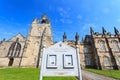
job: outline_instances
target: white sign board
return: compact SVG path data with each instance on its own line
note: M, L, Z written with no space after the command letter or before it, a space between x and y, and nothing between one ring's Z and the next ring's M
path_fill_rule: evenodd
M40 80L42 80L42 76L78 76L79 80L82 80L81 73L80 61L79 56L79 51L77 47L76 48L76 49L71 47L67 45L62 42L58 42L60 43L57 43L54 45L48 48L47 49L43 48L42 59L41 69Z

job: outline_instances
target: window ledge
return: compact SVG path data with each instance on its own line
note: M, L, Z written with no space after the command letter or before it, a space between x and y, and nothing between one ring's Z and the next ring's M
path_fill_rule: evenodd
M115 53L120 53L120 51L112 51Z
M110 51L108 51L98 51L101 53L106 53Z
M47 66L47 69L57 69L57 66Z
M74 66L64 66L64 69L74 69Z

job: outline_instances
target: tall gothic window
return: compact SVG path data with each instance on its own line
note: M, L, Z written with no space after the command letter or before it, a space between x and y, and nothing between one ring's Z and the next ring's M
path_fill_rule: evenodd
M105 51L105 45L104 41L100 40L102 41L99 41L100 49L101 51Z
M86 46L84 49L84 53L88 53L88 48Z
M85 56L85 63L86 65L90 65L91 63L91 62L89 57Z
M116 41L112 41L114 51L119 51L118 42Z
M108 57L103 57L104 62L104 66L110 66L110 62Z
M9 57L19 57L21 49L21 44L17 42L16 42L12 43L12 44L9 49L9 51L7 55Z

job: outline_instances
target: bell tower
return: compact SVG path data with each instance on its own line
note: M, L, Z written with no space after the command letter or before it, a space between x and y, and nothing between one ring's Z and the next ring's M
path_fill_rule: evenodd
M39 67L40 63L41 53L43 45L47 45L45 46L48 47L52 44L53 44L52 37L52 31L50 23L50 21L44 13L41 18L42 19L34 19L31 25L31 28L29 33L28 36L26 43L24 52L24 56L28 58L24 59L22 59L26 61L22 61L22 66L26 66L25 65L33 67Z

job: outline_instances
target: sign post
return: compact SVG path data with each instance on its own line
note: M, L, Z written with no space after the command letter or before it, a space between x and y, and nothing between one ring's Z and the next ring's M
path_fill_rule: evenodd
M42 80L43 76L43 71L44 59L43 60L45 51L45 46L43 46L42 57L41 65L40 72L40 79L38 80Z
M82 80L82 75L81 72L82 74L81 70L80 61L79 48L77 44L76 47L76 52L78 65L78 76L79 80Z

